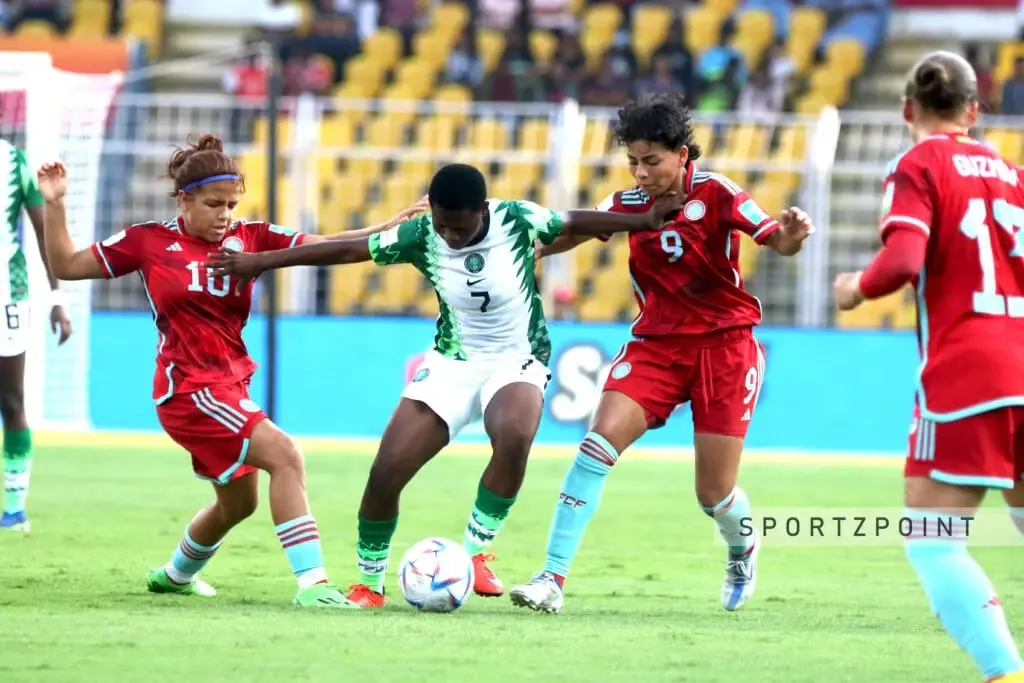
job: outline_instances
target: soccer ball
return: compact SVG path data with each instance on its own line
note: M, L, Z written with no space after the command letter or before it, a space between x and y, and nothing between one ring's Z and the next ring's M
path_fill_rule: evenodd
M407 602L423 612L450 612L459 608L470 595L474 581L472 560L460 544L443 538L428 538L413 545L401 559L398 576L400 588Z

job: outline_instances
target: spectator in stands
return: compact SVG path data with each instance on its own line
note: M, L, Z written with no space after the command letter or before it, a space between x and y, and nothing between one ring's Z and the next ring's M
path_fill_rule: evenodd
M979 45L971 43L964 46L964 57L974 69L977 76L979 103L983 111L988 112L993 111L991 97L993 93L994 81L988 56L983 53Z
M308 36L301 40L300 44L305 52L320 54L329 57L334 63L333 74L339 82L344 72L344 66L348 59L358 54L361 48L361 42L356 31L354 19L348 14L329 13L318 17L314 23Z
M44 21L52 24L61 34L67 30L70 24L70 3L62 0L8 0L7 5L7 14L8 18L7 29L11 31L16 30L18 25L25 21L35 20Z
M1019 116L1024 115L1024 58L1016 58L1014 65L1014 74L1003 84L1002 103L1002 113L1009 115Z
M674 79L680 83L682 91L691 102L697 101L697 89L694 77L694 64L693 55L684 42L684 24L680 18L676 17L670 27L666 41L653 53L653 58L663 57L668 59Z
M576 29L576 20L571 10L569 0L529 0L530 21L533 28L550 31L560 36Z
M478 88L483 81L484 69L482 60L475 50L473 43L473 32L465 31L460 38L458 44L449 54L446 64L444 78L445 82L468 86L472 88Z
M766 56L752 73L748 81L740 90L736 103L736 111L745 119L756 120L760 119L769 120L782 110L784 92L775 86L772 81L770 72L771 66L771 60Z
M234 102L231 110L230 127L233 139L242 142L251 142L253 126L257 114L261 112L267 95L268 66L260 55L251 55L235 61L223 77L223 85L225 92L233 97Z
M417 4L417 0L379 0L380 10L380 23L385 26L394 29L403 37L405 54L410 54L412 39L416 32L420 19L420 15Z
M769 86L773 90L772 95L773 101L777 103L776 111L780 111L784 109L789 96L792 79L797 70L794 60L788 55L785 38L778 38L766 53L765 60L767 60L766 70Z
M522 6L521 0L478 0L479 20L480 27L504 32L512 28L519 16Z
M728 67L734 63L738 63L734 68L737 85L746 77L742 54L728 44L735 33L735 22L731 18L723 22L721 29L719 43L705 52L700 59L697 70L702 83L702 93L707 83L722 80Z
M589 106L607 106L612 107L619 106L630 97L631 81L628 75L623 75L616 72L614 58L607 53L603 58L601 67L598 73L587 77L581 84L580 103Z
M726 112L734 109L739 95L741 86L740 75L742 67L741 57L733 57L726 65L720 78L708 82L702 90L697 109L703 112Z
M544 70L538 67L525 34L517 22L507 33L505 52L502 59L515 82L515 87L518 101L536 101L546 99L546 80Z
M293 53L292 57L284 66L283 80L284 84L284 94L294 96L307 93L317 95L322 95L327 93L335 78L332 59L328 56L312 53L304 47L298 47Z
M509 62L504 56L498 63L491 75L478 90L477 99L490 102L513 102L518 100L517 85L517 80L511 69Z
M570 33L564 33L561 38L553 60L546 75L547 93L547 100L554 102L560 102L567 97L578 98L582 81L586 76L586 60L577 36Z
M685 92L684 86L674 75L669 58L664 55L657 55L652 58L650 75L639 82L636 88L636 95L653 94L676 92Z
M633 78L638 73L638 63L630 43L630 35L626 32L619 32L603 56L611 60L611 67L616 77Z
M380 3L376 0L319 0L319 13L327 13L344 14L352 16L355 22L358 36L363 40L376 30L380 17Z

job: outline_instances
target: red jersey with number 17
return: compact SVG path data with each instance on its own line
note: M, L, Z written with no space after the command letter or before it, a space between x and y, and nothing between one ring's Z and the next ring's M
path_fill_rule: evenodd
M249 317L253 280L240 284L234 276L211 277L204 265L210 253L222 247L227 250L256 252L282 249L301 243L303 234L263 222L235 222L218 245L187 234L179 217L164 223L146 223L132 226L91 247L107 278L114 278L137 272L143 284L159 335L153 397L159 404L176 394L191 393L213 386L237 384L250 378L257 366L249 356L242 338L242 331Z
M713 173L699 172L691 162L687 169L685 181L686 197L681 212L659 231L635 232L629 235L629 270L640 311L631 328L634 336L699 335L758 325L761 321L761 302L745 289L739 270L740 231L745 233L761 244L780 227L747 193L726 177ZM642 189L615 192L598 206L599 210L628 213L646 212L654 201Z
M881 225L882 241L895 230L916 231L928 240L925 265L914 282L917 296L919 345L922 360L917 391L918 407L923 417L936 422L952 421L1008 405L1024 405L1024 183L1019 171L990 148L965 135L940 134L922 140L890 165L885 182Z

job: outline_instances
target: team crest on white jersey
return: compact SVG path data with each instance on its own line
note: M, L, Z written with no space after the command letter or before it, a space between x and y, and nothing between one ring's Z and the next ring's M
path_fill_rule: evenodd
M241 239L236 236L230 236L224 240L221 246L224 251L238 253L244 251L244 245Z
M483 270L485 263L484 257L479 253L472 253L467 255L464 262L465 267L468 272L472 274L478 274Z
M689 202L684 206L683 213L686 219L693 222L700 220L706 215L706 205L701 200L694 200Z

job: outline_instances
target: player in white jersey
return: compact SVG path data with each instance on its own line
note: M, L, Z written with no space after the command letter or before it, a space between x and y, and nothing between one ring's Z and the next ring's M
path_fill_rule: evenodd
M432 213L371 237L256 254L219 254L213 270L252 278L269 269L298 265L328 265L372 260L381 265L412 263L434 285L440 308L434 344L408 385L383 435L359 509L359 539L357 547L360 583L354 586L348 600L367 608L384 606L384 576L396 527L400 492L416 473L469 423L482 417L494 451L479 483L476 500L464 533L464 545L474 561L476 593L485 596L501 596L505 588L487 565L487 549L501 528L523 482L528 454L541 419L543 398L550 376L547 365L551 349L543 308L534 273L535 242L551 243L559 234L595 235L660 228L663 218L679 208L679 198L673 195L657 202L648 213L628 214L594 211L554 212L527 201L488 200L484 176L474 167L456 163L442 168L432 179L428 194Z
M31 470L32 452L31 434L24 408L25 355L30 341L29 307L29 280L27 259L19 238L19 230L23 209L28 213L42 254L43 236L43 198L39 191L35 174L28 166L23 152L6 140L0 140L0 187L3 194L5 228L0 249L0 267L7 272L0 276L0 302L5 313L0 319L0 414L3 424L4 501L0 529L29 532L29 523L25 510ZM52 275L43 254L43 260L52 293L52 304L49 313L51 329L59 335L59 343L63 344L71 334L71 327L59 297L58 282Z

